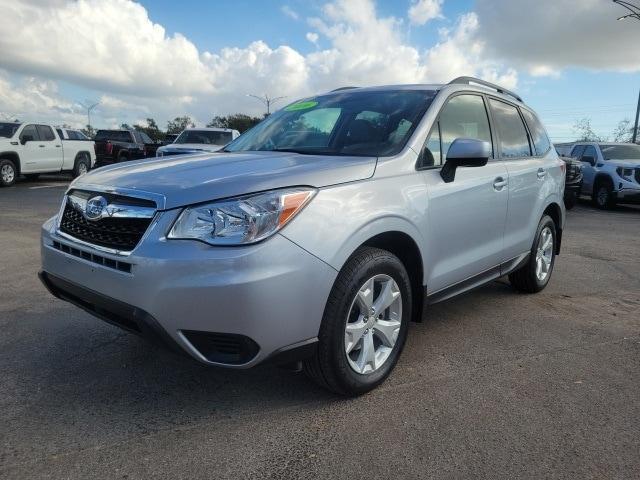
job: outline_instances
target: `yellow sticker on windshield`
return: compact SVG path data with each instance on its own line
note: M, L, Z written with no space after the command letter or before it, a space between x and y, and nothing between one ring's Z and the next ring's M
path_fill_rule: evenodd
M305 101L303 102L299 102L292 104L288 106L283 110L287 111L295 111L309 109L314 107L318 105L318 101Z

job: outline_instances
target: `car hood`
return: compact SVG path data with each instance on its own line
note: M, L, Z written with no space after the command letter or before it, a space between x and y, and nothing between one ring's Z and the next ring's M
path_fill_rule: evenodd
M633 168L640 167L640 159L611 159L606 161L608 164L621 167Z
M74 181L69 188L86 188L125 189L162 195L165 199L163 208L167 209L260 191L293 186L305 186L321 187L366 179L374 174L377 157L323 156L276 152L242 152L244 153L207 154L151 159L112 165L93 170Z
M164 151L179 151L183 150L190 151L217 151L223 148L224 145L198 144L190 144L187 143L183 144L169 144L158 148Z

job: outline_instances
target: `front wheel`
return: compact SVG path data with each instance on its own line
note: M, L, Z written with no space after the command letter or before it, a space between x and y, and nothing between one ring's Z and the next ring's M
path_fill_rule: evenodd
M10 186L14 184L17 176L15 164L11 160L3 159L0 162L0 186Z
M536 293L544 289L549 282L553 269L555 261L556 231L556 226L552 218L544 214L538 225L532 248L526 264L517 270L508 275L511 284L516 290L527 293Z
M596 187L594 194L593 200L596 206L601 209L610 209L614 207L615 203L612 191L612 188L610 184L605 182L600 182Z
M320 330L317 353L304 363L305 372L320 385L339 394L352 396L362 394L375 388L385 380L394 367L405 343L412 304L411 284L404 265L396 256L384 250L367 247L359 250L354 254L339 273L327 302Z

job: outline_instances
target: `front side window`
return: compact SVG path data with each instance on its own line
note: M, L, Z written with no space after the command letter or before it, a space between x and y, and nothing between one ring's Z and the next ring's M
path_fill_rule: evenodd
M177 137L173 143L180 144L199 144L223 146L230 142L232 138L232 133L230 132L204 130L185 130Z
M582 154L582 156L581 160L587 162L594 164L597 159L597 153L595 147L591 145L587 145L589 146L586 146Z
M424 153L423 166L437 165L444 164L449 149L454 140L458 138L475 139L489 142L491 144L491 132L483 97L476 95L463 94L452 97L443 108L436 123L425 144L426 148Z
M37 125L37 128L40 139L40 141L52 141L56 138L51 127L44 125Z
M291 151L303 154L332 155L385 156L397 154L404 146L433 99L436 92L431 90L398 90L364 91L353 89L306 99L296 102L273 114L252 129L236 139L224 149L230 152L253 151Z
M39 136L35 125L27 125L22 131L20 135L20 140L22 141L26 140L31 141L39 140Z
M533 113L525 109L521 109L521 111L529 128L535 149L537 155L543 155L551 148L551 144L545 131L540 122Z
M491 108L497 131L499 135L502 157L507 158L515 158L531 156L531 150L528 138L528 135L517 107L495 99L490 99Z

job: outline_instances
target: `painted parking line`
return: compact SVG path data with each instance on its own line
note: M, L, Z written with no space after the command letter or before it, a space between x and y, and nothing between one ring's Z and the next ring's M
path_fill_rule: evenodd
M64 187L67 185L61 184L56 184L54 185L44 185L29 187L28 188L32 190L35 189L51 188L60 187Z

